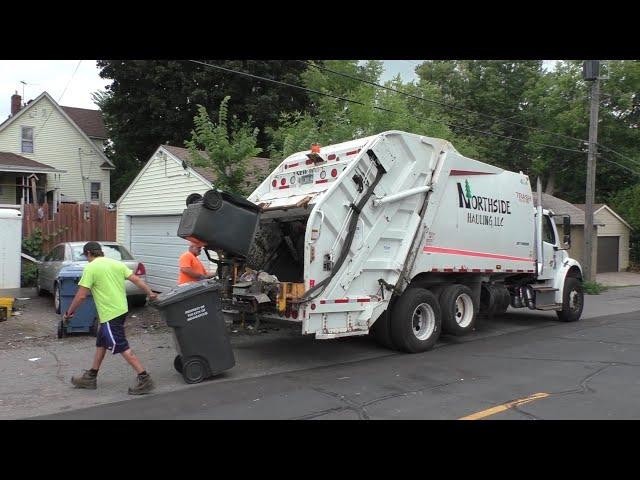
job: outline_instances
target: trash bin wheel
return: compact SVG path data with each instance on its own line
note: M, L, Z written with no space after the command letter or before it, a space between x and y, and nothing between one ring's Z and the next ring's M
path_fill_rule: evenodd
M203 197L198 193L193 193L189 195L186 200L186 205L188 206L193 203L195 203L201 201Z
M60 339L64 337L66 333L64 324L62 320L59 321L58 326L57 335L59 339Z
M213 211L217 210L222 207L223 201L221 194L215 190L210 190L205 193L203 199L203 205L208 209Z
M205 361L201 358L197 357L189 357L183 364L183 371L181 372L186 383L193 384L201 382L206 377L207 369L207 365Z
M183 366L182 357L179 355L177 355L174 360L174 366L175 370L179 373L182 373L183 371Z

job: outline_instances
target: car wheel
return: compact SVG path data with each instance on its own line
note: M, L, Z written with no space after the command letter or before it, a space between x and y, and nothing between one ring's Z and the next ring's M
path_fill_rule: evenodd
M55 313L60 315L61 311L61 307L60 292L58 283L54 283L53 293Z
M131 308L132 307L141 307L145 306L147 298L146 295L132 295L134 296L127 297L128 302Z

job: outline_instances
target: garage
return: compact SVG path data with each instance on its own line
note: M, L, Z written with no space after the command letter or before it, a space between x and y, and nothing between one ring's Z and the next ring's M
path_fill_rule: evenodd
M188 242L176 235L181 217L177 215L171 215L159 216L132 216L130 222L130 249L135 258L145 264L147 282L153 291L164 292L176 286L179 272L178 262L180 255L188 249Z
M181 254L187 251L188 242L177 236L177 232L182 213L186 207L186 198L193 193L203 194L211 188L215 179L214 172L205 168L192 166L188 149L161 144L117 202L117 241L127 247L135 257L145 265L147 282L152 290L159 292L165 292L176 286L179 272L178 262ZM247 179L247 190L253 190L270 172L269 159L257 158L250 158ZM203 253L200 258L206 268L215 272L216 265L208 262Z
M615 272L619 271L619 267L618 263L619 257L619 252L620 236L598 236L597 261L597 273L610 272Z

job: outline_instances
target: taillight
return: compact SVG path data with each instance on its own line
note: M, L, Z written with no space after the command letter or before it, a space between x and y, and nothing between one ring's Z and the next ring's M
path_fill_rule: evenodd
M286 183L286 179L284 178L282 178L280 182L283 187Z
M139 275L146 275L146 271L145 267L143 263L138 263L137 270L136 268L135 275L141 276Z
M331 175L332 177L336 177L338 172L337 173L337 168L336 170L335 168L331 170Z
M277 185L277 180L274 179L272 182L272 187L276 187Z
M291 316L293 319L297 319L298 317L298 313L297 309L293 309L291 312Z

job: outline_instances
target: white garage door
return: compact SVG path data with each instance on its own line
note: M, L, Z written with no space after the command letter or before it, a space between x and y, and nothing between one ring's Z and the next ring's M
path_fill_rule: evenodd
M181 215L169 215L165 216L131 216L130 239L131 252L137 260L145 264L147 283L153 291L164 292L176 286L179 272L178 262L181 254L187 251L188 245L187 241L177 236ZM210 268L216 264L210 265L203 253L200 257L206 268Z

